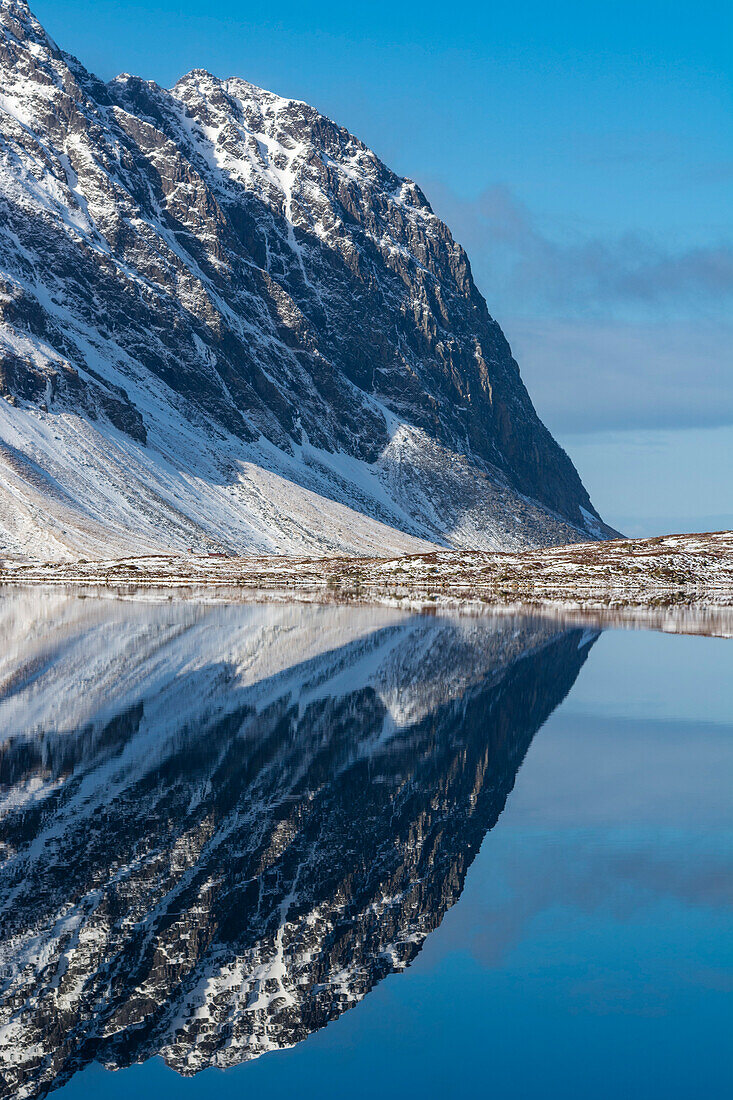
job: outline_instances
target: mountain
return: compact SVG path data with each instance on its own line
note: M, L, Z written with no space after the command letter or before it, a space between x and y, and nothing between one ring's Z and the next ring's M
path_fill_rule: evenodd
M222 547L233 551L381 553L443 546L517 548L605 537L612 532L601 522L570 460L540 423L507 342L474 284L468 259L414 182L396 176L360 141L304 103L279 97L238 79L222 80L196 69L168 90L125 73L106 85L54 44L22 0L0 0L0 395L0 552L51 557Z
M17 1100L41 1096L93 1061L120 1068L159 1055L180 1074L234 1065L303 1040L361 1000L383 977L407 967L462 892L465 876L488 830L496 823L535 732L571 688L597 635L536 620L413 616L385 610L97 601L26 591L1 600L0 623L6 642L0 661L0 899L0 1061L8 1094Z

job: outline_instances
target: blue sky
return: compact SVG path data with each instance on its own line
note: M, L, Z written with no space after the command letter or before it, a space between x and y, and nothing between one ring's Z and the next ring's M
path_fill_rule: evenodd
M480 4L293 2L264 3L85 0L35 0L34 11L57 41L103 78L127 70L169 85L190 68L205 67L221 76L238 75L279 93L305 99L361 137L399 173L415 178L469 253L478 285L511 342L539 412L574 458L603 516L632 535L682 527L733 526L733 174L733 114L731 107L733 7L727 2L510 3Z

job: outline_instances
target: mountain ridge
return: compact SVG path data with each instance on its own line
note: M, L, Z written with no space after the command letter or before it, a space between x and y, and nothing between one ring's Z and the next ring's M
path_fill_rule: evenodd
M0 494L0 537L4 549L61 557L82 553L179 549L189 544L248 552L399 552L439 546L514 548L609 536L571 462L536 416L508 344L472 280L470 262L414 182L397 176L358 139L301 101L280 98L238 78L221 80L198 68L167 89L124 73L105 85L54 44L22 0L3 0L0 4L0 130L2 163L0 265L0 462L8 484Z

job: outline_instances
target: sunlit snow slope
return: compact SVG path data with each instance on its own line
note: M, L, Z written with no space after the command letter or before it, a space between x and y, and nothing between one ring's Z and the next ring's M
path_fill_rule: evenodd
M505 548L558 543L608 535L570 461L537 418L505 339L473 282L467 258L414 183L393 174L358 140L305 104L280 98L244 82L194 70L169 91L126 74L104 85L52 42L21 0L0 0L0 395L0 552L49 557L220 547L240 551L387 553L442 545Z

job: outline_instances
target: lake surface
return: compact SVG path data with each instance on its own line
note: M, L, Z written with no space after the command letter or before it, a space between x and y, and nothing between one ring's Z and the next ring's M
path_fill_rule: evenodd
M78 1098L345 1097L652 1098L719 1098L731 1096L733 775L733 641L635 631L604 631L530 618L417 616L381 609L83 599L58 592L5 591L0 598L0 1059L5 1096Z

